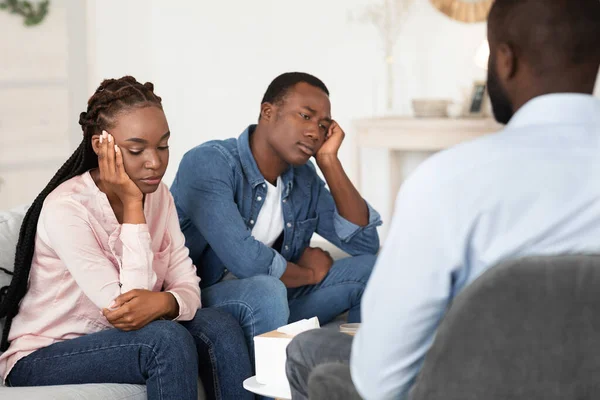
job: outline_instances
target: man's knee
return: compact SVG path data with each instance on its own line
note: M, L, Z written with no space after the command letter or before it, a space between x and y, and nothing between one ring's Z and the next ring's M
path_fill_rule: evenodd
M236 315L245 332L253 336L261 334L278 328L288 323L289 315L289 307L287 297L287 290L284 284L278 279L271 276L262 275L249 278L243 279L245 297L229 301L229 305L221 306L227 309L235 315Z
M339 279L345 282L353 282L365 286L370 278L372 271L376 262L377 255L365 254L363 255L359 255L338 260L333 266L337 269L341 269L338 273Z
M298 364L305 368L310 369L319 364L331 362L348 361L351 348L352 337L328 328L322 329L314 329L298 334L290 343L287 347L286 351L288 363L293 364Z
M271 296L275 296L281 298L287 298L287 290L285 286L281 280L273 276L267 275L259 275L243 280L248 284L252 286L254 290L257 297L262 298Z
M349 365L344 363L327 363L315 367L308 377L308 397L312 400L360 400L361 398L356 390L351 378Z
M266 275L261 275L246 279L247 283L251 286L252 298L249 302L254 311L274 315L276 315L286 323L289 316L289 307L287 297L287 289L281 280L275 277Z
M354 261L355 268L357 268L361 273L362 281L367 282L370 276L376 262L378 256L369 254L364 254L366 255L361 255L353 257Z
M306 357L307 353L308 353L315 348L311 345L314 341L314 330L308 330L310 331L303 332L295 336L291 342L287 345L286 352L287 357L286 364L287 364L286 369L294 368L298 366L306 368L312 367L312 363L306 361L313 357Z

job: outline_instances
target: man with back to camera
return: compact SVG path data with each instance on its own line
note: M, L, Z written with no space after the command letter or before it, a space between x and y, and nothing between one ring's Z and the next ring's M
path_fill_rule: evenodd
M574 252L600 253L600 100L591 96L600 64L600 2L596 0L495 0L487 20L490 51L487 83L495 118L507 126L503 131L460 145L429 158L408 179L399 191L390 232L363 297L361 326L354 339L339 332L320 330L299 334L288 347L287 373L294 399L307 399L310 390L311 399L378 399L405 398L421 368L425 356L433 341L437 327L454 297L486 270L503 260L532 255L549 255ZM309 374L318 366L331 374L312 379L309 386ZM331 390L325 394L321 391L325 386Z

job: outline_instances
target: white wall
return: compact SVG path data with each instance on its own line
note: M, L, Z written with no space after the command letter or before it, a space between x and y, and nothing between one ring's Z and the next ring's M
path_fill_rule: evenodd
M180 159L186 150L209 139L237 136L246 126L256 120L261 98L269 82L281 72L296 70L312 73L324 80L331 92L333 115L349 135L340 155L351 177L356 177L356 166L353 162L353 119L385 114L384 68L381 44L375 27L350 21L349 14L359 14L370 0L305 0L301 2L288 0L223 1L191 0L170 1L154 0L89 0L90 91L104 78L131 74L142 80L155 82L157 93L162 97L172 133L171 162L165 181L171 183ZM469 88L473 80L485 77L472 63L477 46L485 36L485 24L466 25L451 20L438 12L425 0L416 0L396 49L396 113L410 114L410 99L414 97L440 97L461 99L463 89ZM363 195L387 216L387 156L385 152L367 149L362 153L371 175L363 177L366 188Z
M78 0L53 0L49 14L42 24L32 27L24 26L22 17L0 12L0 177L4 181L0 186L0 210L31 202L70 154L76 141L80 140L81 134L77 137L77 117L70 104L85 101L86 91L82 88L87 70L84 57L77 39L85 39L84 8Z
M305 0L301 3L289 0L228 1L184 0L169 2L162 0L52 0L49 17L40 25L32 28L23 27L21 18L0 11L0 36L11 40L0 40L0 174L6 181L0 188L0 209L31 201L81 139L77 120L78 113L86 108L85 102L102 78L131 74L142 80L153 80L163 98L173 133L172 160L166 179L169 184L184 151L208 139L236 136L246 125L255 121L263 92L272 78L284 71L303 70L320 76L331 89L334 115L349 134L340 154L351 177L355 179L357 167L354 161L352 119L385 114L384 66L378 33L374 27L350 21L349 14L358 15L368 4L377 4L376 0ZM485 34L485 24L464 24L452 21L435 10L427 0L416 0L396 47L396 114L410 114L410 99L417 97L447 97L458 100L474 79L483 79L484 73L473 65L474 52ZM362 153L363 167L370 172L363 174L364 195L388 220L387 155L382 150L366 149ZM423 158L419 155L411 160L414 165ZM596 92L600 96L600 80Z

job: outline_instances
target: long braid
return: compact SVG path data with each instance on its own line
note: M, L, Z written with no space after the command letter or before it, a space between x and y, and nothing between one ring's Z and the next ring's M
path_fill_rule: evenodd
M38 222L44 201L49 194L65 181L82 174L98 166L98 159L92 147L92 136L100 134L102 130L109 129L114 126L115 116L120 112L137 107L154 106L162 108L161 98L153 93L153 84L149 82L142 84L129 75L119 79L109 79L103 81L89 100L87 110L81 113L79 121L83 131L83 140L71 156L57 172L47 185L32 203L25 216L21 226L15 257L13 277L9 286L0 289L0 318L6 317L5 323L0 344L0 351L5 351L8 347L8 337L13 319L19 311L19 305L27 290L29 274L35 249L35 240Z

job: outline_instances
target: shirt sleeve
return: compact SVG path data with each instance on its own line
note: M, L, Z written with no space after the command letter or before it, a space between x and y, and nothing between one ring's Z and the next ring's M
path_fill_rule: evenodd
M338 213L332 194L326 187L325 183L320 177L316 176L318 188L318 194L317 213L319 218L316 232L321 236L349 254L354 256L364 254L376 254L379 250L380 243L377 229L382 223L380 215L371 205L367 203L369 215L369 220L367 225L362 227L347 220Z
M167 227L171 240L170 262L164 281L164 290L172 294L175 298L179 306L179 315L174 319L185 321L193 319L198 309L201 305L199 280L201 279L197 276L196 268L193 264L189 256L189 251L185 244L185 237L181 231L177 215L172 196L167 192L169 197L168 218Z
M43 207L39 225L49 245L64 264L87 297L100 309L109 307L113 300L121 294L134 289L152 290L157 278L152 267L154 255L151 248L151 238L146 224L122 224L109 237L108 249L103 248L93 227L89 220L89 213L82 205L68 199L62 198L53 201ZM110 260L109 255L115 260L118 267ZM118 251L119 246L122 250Z
M433 341L436 329L448 305L452 290L452 275L462 264L461 253L465 247L459 241L455 227L451 196L435 189L436 182L428 176L416 175L404 183L396 201L394 216L389 234L364 293L361 304L362 324L354 339L351 358L351 370L353 381L359 393L366 399L390 399L405 398Z
M178 196L178 204L202 235L225 266L239 279L260 275L269 275L280 278L286 270L287 262L283 256L254 238L241 215L234 198L234 168L219 149L211 147L200 147L189 152L185 155L178 170L177 179L179 183L180 196Z

